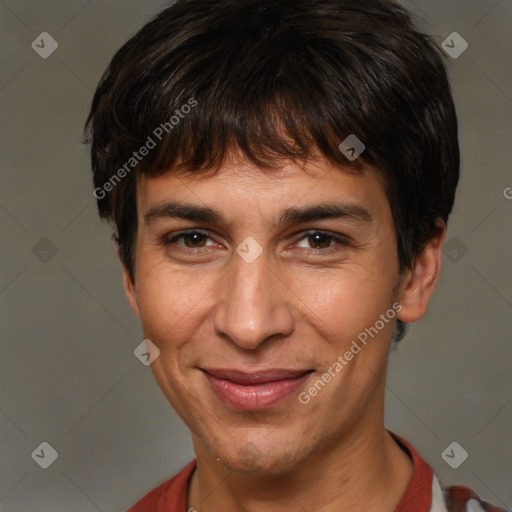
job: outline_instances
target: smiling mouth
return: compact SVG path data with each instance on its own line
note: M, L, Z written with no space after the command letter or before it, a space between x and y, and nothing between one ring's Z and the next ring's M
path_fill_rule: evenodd
M273 407L288 398L302 386L314 370L269 369L251 373L228 369L219 369L201 368L213 391L222 403L236 410L260 410Z

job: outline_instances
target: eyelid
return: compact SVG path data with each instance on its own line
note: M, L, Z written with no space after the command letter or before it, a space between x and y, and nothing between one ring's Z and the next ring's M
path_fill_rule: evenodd
M340 245L345 246L349 245L350 241L349 237L340 233L334 233L327 230L317 229L311 229L309 230L300 232L300 237L294 243L299 242L306 238L315 234L320 234L325 235L331 238ZM191 228L191 229L179 231L171 236L165 236L162 241L163 246L169 245L178 239L188 234L200 234L206 237L210 240L214 241L209 231L196 228ZM333 249L337 244L323 248L299 248L300 251L306 251L313 254L325 254L334 252L339 249ZM181 246L182 248L178 250L192 254L198 254L205 251L202 250L212 246L209 246L193 248Z
M300 251L305 251L313 255L322 255L331 254L340 250L342 250L340 246L345 247L350 245L351 239L347 236L343 234L339 233L335 233L328 230L318 229L311 229L302 233L301 237L295 243L299 242L306 238L315 234L319 234L324 235L330 238L336 242L334 245L330 245L324 248L299 248Z
M176 233L171 236L167 236L163 237L163 244L167 245L184 236L190 234L198 234L202 235L206 237L210 240L212 240L211 233L205 230L198 229L194 228L192 229L180 231ZM192 248L187 248L190 249Z

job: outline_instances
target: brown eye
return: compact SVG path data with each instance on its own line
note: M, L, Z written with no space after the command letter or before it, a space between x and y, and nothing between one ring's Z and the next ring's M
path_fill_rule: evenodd
M186 233L177 238L183 238L187 247L203 247L206 243L208 237L204 234L199 232L192 232L190 233ZM190 242L190 244L186 242Z
M306 235L311 244L319 245L321 247L311 247L316 249L319 248L325 248L330 246L330 242L334 239L334 237L325 233L321 232L316 232L313 234Z
M299 247L304 250L311 250L316 251L320 254L321 253L333 252L349 245L349 241L344 235L335 235L327 232L316 230L314 230L307 233L301 238L301 242L299 243ZM300 245L302 243L305 245Z
M181 232L172 237L168 237L163 240L163 246L171 246L175 245L177 250L187 251L187 249L191 249L192 253L194 249L198 249L209 246L206 244L210 238L209 234L207 233L195 230L190 231ZM179 242L182 238L183 243ZM216 245L212 243L211 245Z

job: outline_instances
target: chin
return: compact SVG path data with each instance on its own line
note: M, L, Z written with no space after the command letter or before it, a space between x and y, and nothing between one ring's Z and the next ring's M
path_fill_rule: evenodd
M303 443L299 442L292 443L288 446L281 439L272 439L270 433L264 437L258 435L259 439L240 439L236 442L232 442L215 451L214 456L220 458L221 463L233 471L242 472L249 472L256 475L261 474L261 476L281 475L288 472L305 457ZM298 446L302 446L299 453Z

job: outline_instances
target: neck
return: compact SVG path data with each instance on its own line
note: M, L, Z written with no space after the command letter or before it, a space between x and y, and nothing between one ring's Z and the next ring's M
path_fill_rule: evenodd
M209 455L195 443L197 458L197 467L192 477L188 498L188 507L205 512L219 511L228 512L268 512L270 502L273 512L314 510L318 512L347 512L355 510L378 510L382 512L393 512L404 494L413 472L412 462L383 427L375 431L363 430L355 428L338 443L324 448L285 474L274 476L263 476L233 471Z

